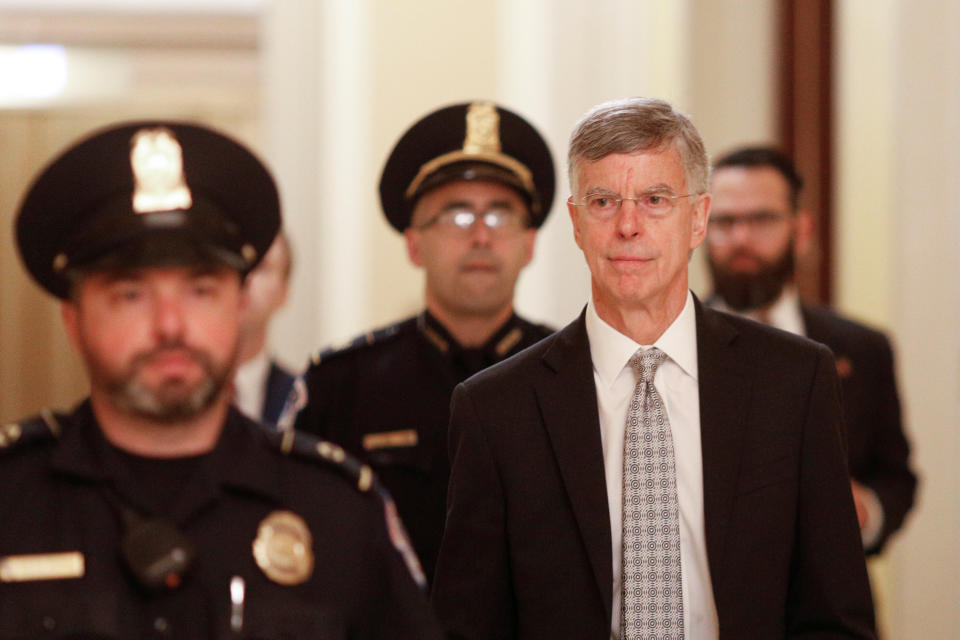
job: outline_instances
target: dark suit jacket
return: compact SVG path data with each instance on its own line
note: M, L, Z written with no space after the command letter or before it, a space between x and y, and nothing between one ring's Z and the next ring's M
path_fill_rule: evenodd
M703 308L698 301L696 311L707 553L722 640L780 638L871 638L873 613L840 436L840 415L836 369L828 349L811 341ZM436 611L452 637L476 639L555 637L606 640L610 633L612 592L612 553L595 385L583 314L577 321L522 353L469 379L453 395L449 448L452 466L446 530L438 563L433 596Z
M849 320L825 308L802 305L801 310L807 336L829 347L836 357L842 390L844 416L847 429L848 461L851 476L874 491L883 506L884 520L879 539L866 552L878 553L891 534L900 527L913 503L917 481L908 463L910 449L902 427L900 404L896 385L892 349L885 334Z
M266 390L263 409L261 417L262 421L270 425L276 425L294 383L294 376L275 362L271 361L266 384Z

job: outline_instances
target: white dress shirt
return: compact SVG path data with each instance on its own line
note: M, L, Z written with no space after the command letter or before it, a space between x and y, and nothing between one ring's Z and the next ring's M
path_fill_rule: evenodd
M238 367L234 377L234 405L247 416L257 421L261 420L266 396L266 387L270 366L270 361L266 350L262 350L255 357Z
M695 311L692 294L688 292L686 303L681 313L653 345L641 345L616 330L599 317L591 300L586 311L586 325L594 371L599 414L612 538L613 566L613 603L610 638L619 640L620 622L622 539L622 477L624 434L629 404L636 385L636 373L628 364L637 349L655 346L669 356L656 371L654 384L664 402L674 443L680 520L682 588L686 640L715 640L718 636L718 623L707 558L703 506L703 487Z

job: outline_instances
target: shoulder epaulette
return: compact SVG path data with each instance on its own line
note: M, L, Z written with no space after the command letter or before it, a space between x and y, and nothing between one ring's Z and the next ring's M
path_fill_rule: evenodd
M310 461L318 461L331 466L352 482L358 491L370 494L378 499L383 507L388 533L392 544L401 555L415 582L422 588L426 588L426 577L400 518L394 502L387 489L378 479L370 467L347 452L339 445L293 430L277 432L273 440L282 454Z
M348 479L359 491L376 493L382 489L369 466L364 464L347 452L340 446L303 432L290 429L277 432L272 439L283 455L322 463L333 468Z
M400 335L402 327L407 320L381 328L376 329L356 337L342 344L324 348L315 353L312 359L312 364L317 365L326 360L337 357L387 341Z
M57 415L48 409L43 409L39 415L17 422L10 423L0 427L0 452L23 447L32 443L53 440L59 438L61 431L60 421Z

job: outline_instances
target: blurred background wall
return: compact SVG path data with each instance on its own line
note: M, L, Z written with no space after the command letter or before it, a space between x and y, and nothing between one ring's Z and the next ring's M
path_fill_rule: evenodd
M492 98L528 116L545 134L559 163L558 205L540 234L535 261L520 279L518 310L534 319L560 326L577 314L589 293L589 275L573 242L566 210L565 146L573 122L591 105L617 96L663 96L694 117L711 154L745 142L785 142L784 116L821 104L831 125L818 164L830 170L823 208L822 290L842 311L888 330L894 340L907 421L922 481L917 508L882 560L871 566L887 638L953 638L960 627L960 548L960 488L954 470L960 457L960 212L956 197L960 166L960 4L920 0L810 0L809 4L766 0L415 0L112 0L0 0L0 422L46 406L67 407L84 394L84 377L61 331L57 307L23 275L12 240L13 215L31 176L61 147L94 127L123 118L174 117L205 121L244 140L268 159L279 180L296 259L292 300L274 325L273 348L291 367L303 366L310 352L419 309L422 278L407 262L402 240L384 224L375 192L380 170L392 143L413 120L444 103ZM803 80L822 46L798 29L786 49L783 12L806 5L822 8L819 32L830 39L829 75L816 77L784 104L784 68ZM701 293L710 288L701 259L694 257L693 288ZM813 137L801 125L790 142L799 148Z

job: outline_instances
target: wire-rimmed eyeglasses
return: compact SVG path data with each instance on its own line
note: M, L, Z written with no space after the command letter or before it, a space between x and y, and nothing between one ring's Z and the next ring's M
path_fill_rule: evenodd
M789 215L775 211L759 210L740 215L724 213L718 213L710 216L708 224L708 232L715 242L724 242L732 238L737 228L741 226L754 236L763 238L771 236L779 231L782 223L789 219Z
M425 230L433 227L459 231L469 231L479 222L492 232L507 232L516 231L526 227L526 216L520 212L506 207L493 207L481 213L468 208L460 207L446 209L415 228Z
M633 201L639 209L651 218L658 219L666 217L675 209L677 199L691 197L699 197L699 193L692 193L676 195L666 191L657 190L643 193L636 197L630 198L623 197L618 194L606 193L595 193L587 195L581 202L575 201L572 196L566 201L572 205L585 208L590 215L600 219L609 219L618 213L624 201Z

